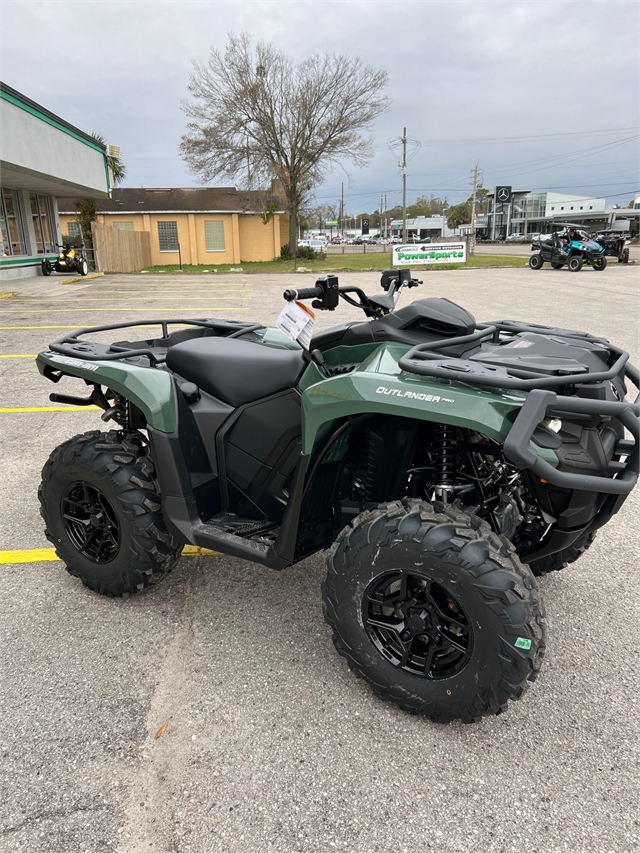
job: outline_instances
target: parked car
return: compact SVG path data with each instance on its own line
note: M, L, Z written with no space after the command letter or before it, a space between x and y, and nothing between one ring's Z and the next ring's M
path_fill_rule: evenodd
M510 235L506 238L506 242L522 242L525 240L525 236L523 234L519 233L515 233Z

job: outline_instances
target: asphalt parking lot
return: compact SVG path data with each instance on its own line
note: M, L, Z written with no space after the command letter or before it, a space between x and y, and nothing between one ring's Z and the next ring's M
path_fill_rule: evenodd
M72 435L103 426L97 412L58 410L47 400L53 386L38 374L32 356L69 328L159 317L231 317L273 323L282 306L283 288L312 286L314 275L237 275L110 276L63 287L53 278L1 283L0 290L14 293L0 300L0 421L3 437L0 550L14 554L1 566L3 599L0 656L0 849L33 853L204 853L208 851L307 851L477 853L517 852L625 853L638 848L640 825L637 808L640 729L638 721L638 490L632 495L582 559L560 573L541 580L549 626L547 656L538 682L505 714L472 726L432 724L379 701L334 652L320 609L321 554L280 574L222 555L184 557L163 584L130 600L108 600L88 591L56 561L34 561L33 549L47 548L36 495L41 469L52 449ZM605 272L514 269L425 272L423 286L409 297L445 296L467 307L480 320L510 318L583 329L607 336L639 363L637 267L611 264ZM322 327L357 318L356 310L342 304L335 313L318 317ZM371 292L379 287L373 273L350 273L339 278ZM54 390L81 394L81 386L68 380Z

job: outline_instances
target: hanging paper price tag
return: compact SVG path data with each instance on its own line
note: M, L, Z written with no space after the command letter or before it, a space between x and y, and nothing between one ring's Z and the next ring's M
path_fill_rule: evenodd
M299 302L295 302L286 304L276 321L276 326L293 341L297 341L304 348L308 349L313 332L315 318L315 314L305 305Z

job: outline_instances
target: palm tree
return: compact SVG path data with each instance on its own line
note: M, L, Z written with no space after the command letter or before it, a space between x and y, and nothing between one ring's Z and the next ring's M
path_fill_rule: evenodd
M120 156L112 156L108 154L106 156L108 167L113 179L113 185L117 186L122 183L126 175L126 168ZM106 142L103 136L95 132L91 134L92 138L99 144L107 148Z

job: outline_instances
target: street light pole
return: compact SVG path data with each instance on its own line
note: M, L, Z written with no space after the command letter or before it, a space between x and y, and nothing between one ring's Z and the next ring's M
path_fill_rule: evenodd
M403 199L402 203L403 215L403 243L407 243L407 222L406 199L406 153L407 143L406 126L403 130L403 135L402 139L403 149L402 174L403 180Z

